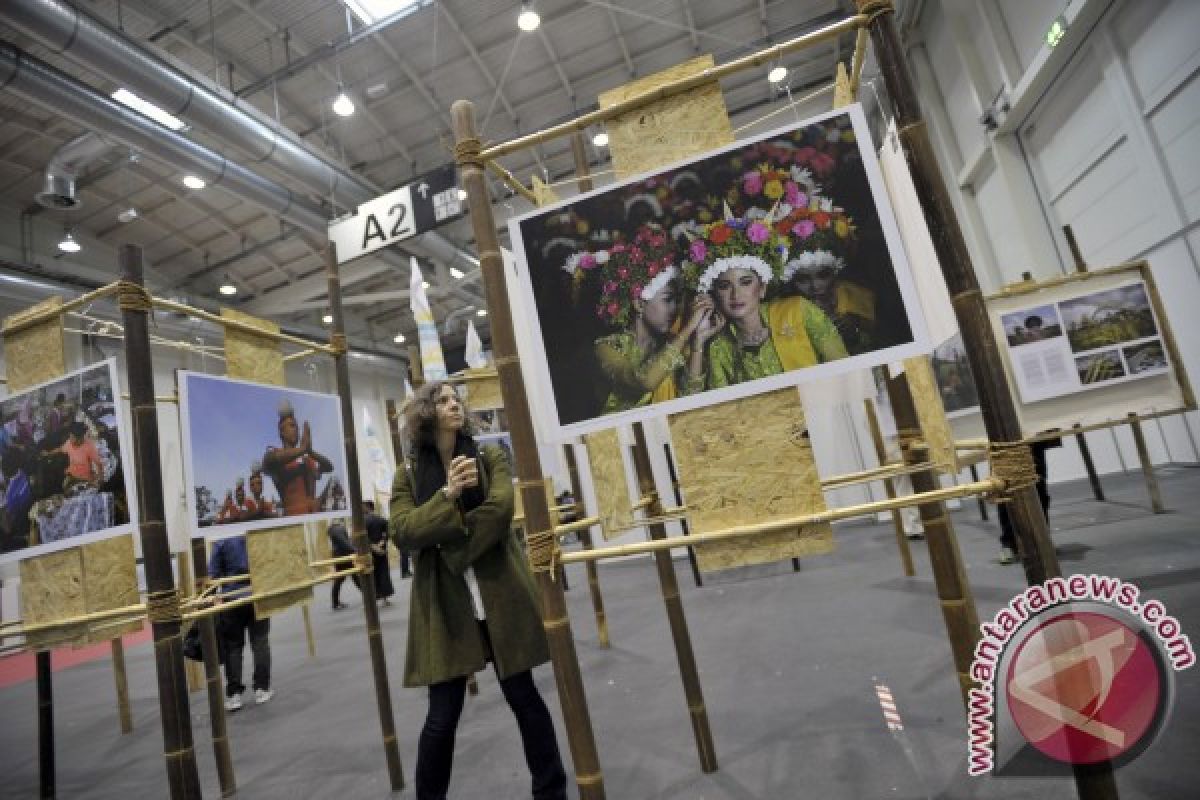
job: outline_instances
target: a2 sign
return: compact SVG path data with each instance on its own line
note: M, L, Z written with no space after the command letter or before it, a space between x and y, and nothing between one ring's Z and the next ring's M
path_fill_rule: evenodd
M335 244L338 263L344 263L429 230L462 214L464 205L455 181L455 170L453 166L447 166L426 174L413 182L360 205L354 214L331 223L328 230L329 240Z

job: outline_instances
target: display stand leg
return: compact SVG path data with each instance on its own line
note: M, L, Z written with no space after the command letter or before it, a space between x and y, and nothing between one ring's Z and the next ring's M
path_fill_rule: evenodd
M973 683L970 672L975 646L980 636L978 615L970 589L954 529L943 502L918 505L930 556L931 568L951 648L964 705L969 707L968 693ZM928 461L926 450L909 447L909 438L920 438L918 417L905 375L888 379L887 388L900 437L905 465L919 465ZM933 471L922 471L911 474L914 493L932 492L940 487Z
M228 797L236 794L236 781L227 729L218 641L216 631L216 617L211 614L199 618L194 624L200 625L201 643L211 732L214 755L222 797ZM191 541L191 558L197 578L207 577L207 562L204 538L196 538Z
M466 190L473 231L476 239L492 331L492 341L505 407L510 423L518 479L528 531L539 535L552 531L551 519L545 495L545 482L519 362L505 276L488 189L483 170L482 145L477 132L474 107L469 101L456 101L451 110L456 159L460 173L460 185ZM600 800L606 795L579 665L562 588L553 578L553 572L537 570L535 575L540 591L542 612L571 753L580 800Z
M1021 442L1023 433L979 283L925 124L895 24L895 8L892 0L854 0L858 12L868 14L867 29L894 114L899 137L950 296L979 395L981 409L989 440L994 443ZM1008 494L1008 511L1023 554L1022 561L1028 584L1035 585L1062 574L1035 485L1028 485L1022 478ZM1102 763L1074 769L1077 789L1082 800L1107 800L1118 796L1110 763Z
M113 670L118 709L120 729L122 734L132 733L133 727L127 678L125 654L122 640L119 636L111 639L111 654L113 665Z
M301 607L303 624L305 632L308 653L310 658L316 658L316 649L315 638L311 620L310 604L306 602Z
M669 551L658 551L654 555L665 605L702 769L706 773L714 772L718 768L715 750L687 622L683 608L673 562ZM649 517L661 518L663 509L656 492L643 425L636 421L633 426L635 441L633 451L640 496L653 498L646 512ZM658 540L667 538L664 522L656 522L647 525L651 539Z
M900 510L893 510L891 513L898 549L900 553L905 576L912 577L916 574L909 544L904 528L902 516ZM886 464L888 459L886 447L874 404L870 398L864 398L864 406L874 448L880 465ZM885 478L883 483L887 499L893 499L897 497L897 492L894 481L890 478Z
M326 272L330 313L332 317L332 344L337 351L335 362L337 390L340 400L347 467L347 499L351 510L352 538L358 560L368 565L372 563L363 510L355 428L339 271L334 246L330 243L326 256ZM381 730L381 742L385 753L391 789L399 792L405 784L396 735L389 680L373 575L369 571L361 575L361 590L371 666Z
M56 780L53 719L53 686L51 653L48 649L35 652L36 671L38 722L39 794L40 798L54 798L56 794Z
M172 569L170 546L166 528L159 437L149 327L152 300L144 288L142 248L134 245L122 245L117 253L123 282L118 297L125 334L125 361L128 377L135 460L139 490L140 532L154 650L163 735L163 749L171 800L202 796L194 750L183 654L179 598Z
M599 647L604 648L610 647L610 639L603 599L599 583L597 563L590 561L586 563L586 574L596 622ZM569 477L575 502L576 519L581 519L585 516L586 510L583 502L582 487L574 446L570 444L564 444L563 450L568 469ZM594 546L590 530L581 530L578 535L582 547L590 551Z
M181 598L191 598L195 593L195 572L192 568L191 555L180 553L175 555L178 571ZM185 668L189 693L197 691L204 687L204 675L202 665L189 659L185 663Z
M1160 489L1149 454L1140 420L1135 413L1130 413L1128 417L1142 471L1150 498L1153 513L1158 514L1164 513L1166 510L1162 500Z
M1106 502L1106 498L1095 467L1085 433L1078 429L1074 434L1095 500L1099 502ZM1074 428L1081 429L1081 424L1075 424Z
M988 521L989 517L988 513L986 500L981 496L976 498L980 515L982 521ZM968 468L974 483L980 480L976 464L970 464Z
M675 463L670 445L665 443L664 446L667 464L675 501L677 507L682 507L684 504ZM699 588L703 586L703 582L694 548L688 546L686 550L695 585ZM688 536L690 532L686 514L679 519L682 536Z

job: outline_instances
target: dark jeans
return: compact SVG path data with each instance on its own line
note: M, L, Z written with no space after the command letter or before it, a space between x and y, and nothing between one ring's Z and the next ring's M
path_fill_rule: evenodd
M500 681L501 689L516 719L532 781L532 797L536 800L566 800L566 777L557 745L552 718L534 682L530 671L523 671ZM464 676L429 686L429 709L419 740L415 782L417 800L445 800L447 794L452 768L456 729L463 707L467 680Z
M339 576L332 581L331 596L332 607L336 608L341 605L340 600L341 588L346 580L346 576ZM349 577L361 593L362 589L359 574L355 573ZM339 571L344 571L353 568L349 565L342 565L336 568Z
M244 640L248 634L254 660L253 679L253 689L270 689L271 656L269 642L270 619L257 620L252 605L245 605L221 614L220 628L226 647L225 673L226 677L226 694L229 698L246 690L242 681Z

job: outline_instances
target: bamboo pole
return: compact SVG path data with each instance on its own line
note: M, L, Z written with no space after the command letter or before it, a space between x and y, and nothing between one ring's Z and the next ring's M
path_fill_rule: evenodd
M905 576L910 577L916 575L911 552L903 524L902 516L900 510L892 510L891 515L898 549L900 553ZM869 429L878 460L882 463L886 463L888 458L886 446L873 401L869 398L864 398L864 406ZM886 497L893 500L898 496L894 481L890 477L883 480Z
M964 707L969 707L969 692L973 683L970 673L975 647L980 635L978 616L953 526L943 501L922 503L918 505L930 557L931 569L951 649ZM928 453L906 447L905 432L919 432L919 422L914 401L905 374L887 380L887 389L900 437L902 453L906 463L918 464L928 459ZM934 473L923 471L912 474L913 489L918 494L927 494L940 486Z
M39 650L35 655L37 692L38 722L39 798L54 798L56 794L56 773L54 739L53 698L53 685L51 655L50 650Z
M303 626L305 631L307 648L310 659L316 657L316 643L311 619L310 606L310 602L304 602L301 607Z
M1086 438L1081 426L1077 423L1072 429L1089 481L1095 499L1099 502L1105 502L1106 498L1096 470Z
M7 336L48 320L65 314L79 308L84 307L98 300L117 292L118 285L114 282L98 288L71 300L63 301L60 305L42 310L37 313L11 320L10 324L5 325L0 333Z
M137 286L141 291L122 292L119 298L125 333L125 349L138 480L140 521L139 527L147 587L150 598L161 598L165 609L159 618L151 617L163 736L164 755L171 799L200 798L201 791L193 744L182 650L181 622L176 604L178 599L172 571L170 547L166 528L157 416L154 391L149 326L150 306L148 293L144 291L142 249L135 245L122 245L118 255L123 281Z
M152 301L155 308L171 311L244 332L276 341L285 342L333 357L337 352L333 346L314 342L285 332L262 329L233 318L225 317L182 303L168 299L154 297Z
M822 480L821 484L823 489L838 488L854 484L882 480L909 475L919 472L926 472L938 469L936 464L900 464L888 462L885 454L881 459L882 466L862 471L835 476Z
M664 84L653 90L607 107L582 114L569 121L520 137L482 149L480 156L484 161L501 157L606 121L643 107L747 69L759 67L778 61L787 54L837 37L866 23L868 18L860 14L724 64L708 68L698 73Z
M507 169L494 160L487 160L486 167L491 171L507 185L524 198L535 205L538 205L538 199L534 192L524 185L522 181Z
M111 651L120 729L122 734L132 733L133 726L128 687L123 640L118 636L111 640Z
M853 53L849 78L850 92L852 98L857 98L860 85L861 75L865 62L869 33L866 27L861 27L857 30L855 45Z
M659 551L654 554L663 599L669 623L702 770L706 774L715 772L718 767L708 716L685 613L683 608L674 566L669 551ZM635 442L633 450L635 470L640 493L652 500L649 511L652 516L662 511L657 495L644 429L642 422L634 422L633 427ZM660 541L667 539L665 524L660 521L647 525L651 540Z
M890 97L902 146L947 285L977 387L986 430L990 441L1004 443L1021 441L1022 433L1011 391L972 262L939 167L904 56L904 51L896 30L893 0L855 0L858 11L869 14L867 22L877 59ZM1027 582L1032 586L1062 574L1034 485L1011 492L1008 511L1020 546ZM1118 797L1111 766L1100 764L1074 770L1079 795L1086 800Z
M669 442L664 444L664 452L676 505L680 507L684 505L676 466ZM689 547L686 552L695 585L698 589L703 586L703 582L694 548ZM690 528L686 517L680 517L680 532L685 536L690 535Z
M1141 424L1136 415L1131 413L1128 417L1138 456L1139 461L1150 498L1152 511L1156 514L1164 513L1166 509L1163 503L1160 489L1148 451Z
M180 592L182 602L185 608L196 595L197 582L195 578L196 571L192 567L193 554L189 552L176 554L176 562L179 576ZM197 691L204 686L203 665L188 658L185 662L185 668L189 693ZM201 558L205 557L202 551Z
M982 521L988 521L989 517L986 500L982 497L977 497L977 505ZM968 465L968 469L971 475L972 481L979 481L979 475L976 464L973 463Z
M1004 480L988 477L976 483L963 484L905 496L762 522L747 524L704 533L694 533L686 537L681 536L604 547L591 551L564 552L559 558L559 562L567 564L624 557L730 540L795 529L805 526L866 516L924 503L940 502L985 493L1003 492L1005 485Z
M456 154L462 185L467 192L472 225L476 239L492 329L493 345L505 407L509 419L527 529L536 532L549 531L551 523L529 406L521 376L510 307L491 204L483 173L483 166L473 104L459 100L451 108ZM537 571L536 576L541 595L543 624L547 634L580 800L600 800L605 797L603 778L562 588L551 573Z
M610 638L603 598L600 588L597 565L593 562L588 562L585 566L590 596L596 621L598 641L600 648L610 648ZM574 508L576 516L582 518L585 513L582 490L582 485L574 445L568 443L563 445L563 449L573 495L575 499ZM579 530L580 545L586 550L595 549L589 526Z
M339 273L334 244L330 243L326 253L326 272L330 310L332 317L332 341L330 347L335 356L335 368L345 442L348 484L346 492L350 507L353 533L352 538L357 554L368 570L360 584L367 635L384 751L392 790L400 791L405 784L396 735L389 681L373 577L370 573L370 545L366 534L357 451L352 393L349 374L348 354L345 348L345 326Z
M232 760L230 743L227 731L218 644L214 617L206 616L192 623L200 626L202 652L213 750L222 796L228 797L236 794L236 778ZM207 577L207 564L205 542L202 538L192 539L190 554L195 566L195 575L199 578Z

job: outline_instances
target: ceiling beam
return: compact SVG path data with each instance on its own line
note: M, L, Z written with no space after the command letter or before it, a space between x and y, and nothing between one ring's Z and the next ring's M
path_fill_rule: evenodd
M577 95L563 68L546 31L547 26L543 24L537 28L537 35L543 44L546 51L569 99L573 108L578 108Z

